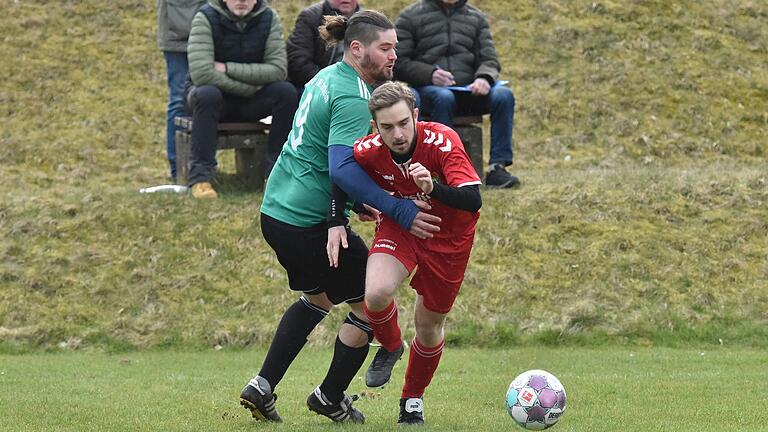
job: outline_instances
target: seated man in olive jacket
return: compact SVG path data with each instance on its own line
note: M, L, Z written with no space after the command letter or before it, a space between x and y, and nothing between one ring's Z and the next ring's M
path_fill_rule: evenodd
M323 24L324 16L341 15L349 17L361 8L356 0L325 0L308 7L301 11L297 17L294 29L287 41L288 77L301 93L305 84L311 79L323 68L341 60L344 53L343 47L338 45L328 48L324 40L320 38L318 27Z
M505 168L513 163L512 135L515 101L512 90L498 83L500 64L485 15L466 0L421 0L402 11L395 23L398 40L398 57L394 71L395 79L406 82L415 89L420 112L427 115L430 120L452 127L454 116L491 113L491 141L489 169L484 181L488 187L507 188L520 184L518 178L508 173ZM464 87L460 90L453 90L448 87Z
M278 16L267 4L267 0L209 0L193 18L188 45L188 56L191 81L185 95L186 108L192 114L193 122L189 179L192 195L197 198L216 198L217 194L210 184L217 164L215 158L218 121L251 122L272 115L272 122L268 140L264 173L268 175L287 138L297 105L296 89L286 79L286 51Z

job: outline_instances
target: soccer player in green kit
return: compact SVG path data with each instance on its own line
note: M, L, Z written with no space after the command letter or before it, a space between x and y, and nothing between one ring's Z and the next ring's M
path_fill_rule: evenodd
M348 17L343 16L327 17L320 35L327 41L338 42L343 40L345 54L342 61L323 69L307 84L295 116L290 134L268 180L261 209L261 232L288 273L290 289L303 295L284 312L260 371L243 389L240 400L256 419L280 422L281 418L276 410L274 390L306 342L308 336L336 304L346 302L351 310L339 331L332 360L325 378L306 399L309 409L336 422L364 423L364 415L352 405L352 399L344 393L367 356L369 343L373 336L363 309L366 264L368 249L362 240L346 226L331 226L326 222L334 181L359 202L368 204L386 214L418 238L429 238L439 227L440 219L422 211L414 201L392 197L376 185L355 162L352 146L356 139L369 133L371 116L366 104L374 85L392 78L397 39L393 24L380 12L365 10ZM345 238L337 263L330 266L326 249L329 236Z

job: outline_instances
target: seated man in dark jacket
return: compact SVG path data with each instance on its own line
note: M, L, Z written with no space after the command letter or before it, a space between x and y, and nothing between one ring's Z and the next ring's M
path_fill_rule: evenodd
M511 165L513 160L512 139L515 100L512 91L497 82L500 70L500 65L485 15L473 6L467 5L467 0L421 0L402 11L395 23L398 39L398 59L395 65L395 79L406 82L416 90L417 100L422 113L428 115L430 120L452 126L454 115L474 115L491 112L491 142L489 171L485 178L486 186L506 188L518 185L519 180L507 172L505 167ZM464 86L464 91L450 90L449 86Z
M288 78L296 86L300 93L307 82L315 76L319 70L341 60L343 55L343 47L337 44L329 49L320 37L318 27L322 24L324 15L342 15L348 17L360 9L357 0L325 0L321 2L311 5L300 12L296 20L295 27L287 42Z
M191 82L185 96L187 110L192 113L193 123L189 179L192 195L197 198L217 198L210 182L215 171L217 131L219 121L250 122L272 115L271 129L268 138L264 173L268 175L287 138L297 105L296 89L286 79L286 52L278 15L267 5L267 0L208 0L193 20L188 46L188 56Z

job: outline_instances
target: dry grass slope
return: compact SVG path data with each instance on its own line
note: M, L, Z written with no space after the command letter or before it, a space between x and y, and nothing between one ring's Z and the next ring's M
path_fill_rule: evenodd
M768 129L768 6L759 1L554 1L509 2L478 0L472 2L489 14L505 72L517 96L516 169L526 184L518 191L487 191L474 254L463 290L448 326L452 343L484 344L537 343L624 343L659 344L714 343L768 346L768 167L765 161ZM285 289L286 277L259 233L257 221L260 195L244 190L232 177L231 155L222 154L221 201L203 204L180 196L141 196L138 187L165 182L164 144L165 68L155 44L154 4L133 0L117 2L1 0L0 15L5 78L0 84L0 146L5 152L0 175L0 341L4 349L103 347L110 349L168 346L248 346L269 339L277 316L295 297ZM287 31L304 1L274 1ZM410 1L388 1L383 10L392 16ZM314 334L315 343L327 343L332 337L330 325ZM403 305L409 309L413 296L403 289Z

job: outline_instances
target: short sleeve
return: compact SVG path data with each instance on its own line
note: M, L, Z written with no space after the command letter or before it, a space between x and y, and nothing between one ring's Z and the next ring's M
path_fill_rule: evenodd
M482 183L471 162L458 135L452 129L446 128L442 131L446 136L445 145L439 147L438 151L445 180L448 186L457 187L478 184Z
M370 123L371 117L366 100L356 96L347 96L335 100L332 108L328 140L328 145L341 145L352 146L356 140L370 133L371 129Z

